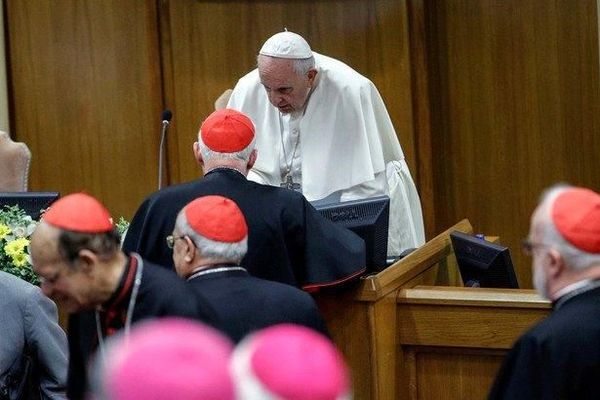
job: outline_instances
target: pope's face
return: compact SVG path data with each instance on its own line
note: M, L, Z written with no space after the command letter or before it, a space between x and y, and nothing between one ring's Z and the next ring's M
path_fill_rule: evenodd
M258 63L258 67L261 83L265 89L270 102L274 106L283 114L292 113L296 111L302 110L307 100L316 75L316 70L312 69L306 75L299 75L293 68L293 60L269 57L267 56L259 56Z

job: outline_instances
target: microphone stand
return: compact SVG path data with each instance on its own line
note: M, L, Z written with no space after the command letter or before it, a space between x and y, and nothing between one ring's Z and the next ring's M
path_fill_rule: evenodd
M159 155L158 178L158 191L162 188L163 169L164 151L166 135L167 129L170 123L167 119L163 119L162 123L162 127L161 138L159 148Z

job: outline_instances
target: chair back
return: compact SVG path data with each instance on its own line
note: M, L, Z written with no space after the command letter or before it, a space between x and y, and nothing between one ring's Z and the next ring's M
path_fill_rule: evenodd
M23 192L28 190L28 180L31 157L31 152L26 144L13 141L8 133L0 131L0 192Z
M228 102L233 90L231 89L226 89L216 100L214 104L215 110L217 111L223 109L227 107Z

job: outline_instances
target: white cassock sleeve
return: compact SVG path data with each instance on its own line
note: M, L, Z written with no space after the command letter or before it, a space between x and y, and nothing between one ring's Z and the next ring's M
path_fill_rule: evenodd
M387 194L390 198L390 212L388 240L388 257L397 256L405 250L421 246L425 241L423 220L420 199L407 165L404 160L389 162L386 167L386 171L377 174L375 179L335 193L338 201L347 201L367 198ZM334 201L333 195L327 198Z
M416 248L425 243L425 237L422 210L419 196L415 185L405 160L391 161L386 166L386 171L390 201L390 221L388 241L388 255L393 256L397 256L403 251L410 248Z

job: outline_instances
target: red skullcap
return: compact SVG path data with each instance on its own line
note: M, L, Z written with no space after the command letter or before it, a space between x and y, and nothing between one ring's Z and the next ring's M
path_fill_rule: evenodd
M102 233L110 231L114 229L111 216L107 209L95 198L85 193L76 193L65 196L53 203L47 212L43 215L42 220L47 223L61 229L83 233Z
M340 354L334 346L327 338L308 328L289 324L283 324L267 328L249 337L236 351L233 362L247 362L247 366L252 372L246 376L255 377L264 393L272 394L272 398L280 398L290 400L334 400L344 398L350 393L350 383L348 370ZM241 371L245 368L241 364L232 366L235 372ZM255 399L251 396L245 397L243 392L242 398ZM247 385L248 389L254 385Z
M558 195L553 204L551 212L552 218L557 229L566 240L577 248L590 253L600 253L600 195L591 190L583 188L572 188L566 190Z
M184 209L185 215L189 225L195 232L211 240L229 243L235 243L244 239L248 235L248 230L245 218L238 206L231 200L221 196L214 195L201 197L189 203Z
M224 153L233 153L244 150L253 140L255 133L254 126L251 120L245 115L233 109L224 109L213 112L201 125L200 132L202 142L209 148L214 151Z
M117 342L110 349L111 358L107 357L104 376L104 383L108 396L113 399L124 400L151 399L206 400L234 400L234 387L228 367L229 359L233 346L221 333L197 322L174 318L166 318L148 322L133 328L128 342Z

